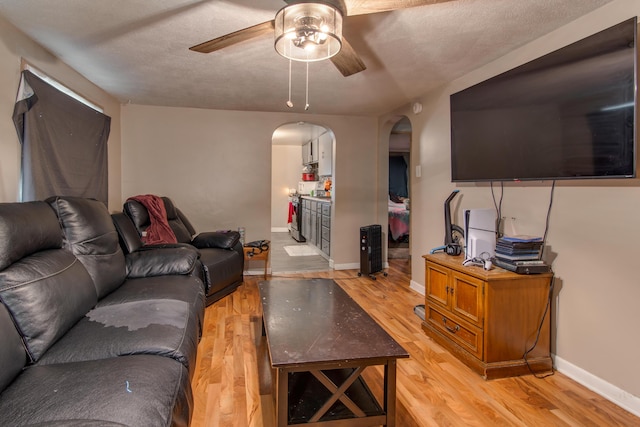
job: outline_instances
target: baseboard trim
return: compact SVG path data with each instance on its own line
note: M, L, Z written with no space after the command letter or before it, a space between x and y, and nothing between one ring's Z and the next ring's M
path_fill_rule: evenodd
M358 263L346 263L344 264L334 264L334 269L337 270L341 270L358 269L360 268L360 264Z
M425 286L413 280L411 280L410 283L410 288L422 295L426 295L426 290Z
M285 227L272 227L271 230L271 232L289 232L289 228Z
M556 355L552 355L557 371L563 374L631 413L640 417L640 398L602 379L567 361Z
M263 267L262 269L258 268L260 269L252 269L246 270L244 271L244 275L250 276L254 276L259 275L264 276L265 272ZM267 273L268 275L272 274L272 272L271 268L269 268L267 269Z

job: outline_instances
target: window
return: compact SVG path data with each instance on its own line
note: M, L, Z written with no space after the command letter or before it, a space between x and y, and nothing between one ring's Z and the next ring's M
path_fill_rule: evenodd
M86 100L81 101L63 92L30 71L25 69L22 74L17 100L14 109L13 119L22 148L21 161L21 197L22 201L39 200L56 195L75 196L93 198L107 203L108 195L108 181L107 142L110 130L110 117L95 109L95 105L89 106Z

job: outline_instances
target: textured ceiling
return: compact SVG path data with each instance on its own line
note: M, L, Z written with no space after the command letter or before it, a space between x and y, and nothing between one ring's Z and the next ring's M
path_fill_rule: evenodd
M189 46L271 19L284 4L281 0L216 1L212 0L115 0L103 1L81 0L0 0L0 14L91 81L124 103L253 111L303 111L305 92L305 64L293 63L293 110L285 105L288 94L288 61L275 54L272 37L262 37L209 54L190 52ZM350 115L379 115L408 103L432 89L466 73L607 3L612 0L456 0L444 3L370 15L345 18L344 34L367 65L367 71L345 78L327 61L310 64L309 113Z

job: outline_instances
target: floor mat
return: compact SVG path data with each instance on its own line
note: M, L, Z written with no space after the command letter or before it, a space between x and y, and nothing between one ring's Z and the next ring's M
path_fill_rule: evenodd
M289 256L314 256L319 255L317 251L313 248L307 245L298 245L294 246L284 246L284 250L286 251Z

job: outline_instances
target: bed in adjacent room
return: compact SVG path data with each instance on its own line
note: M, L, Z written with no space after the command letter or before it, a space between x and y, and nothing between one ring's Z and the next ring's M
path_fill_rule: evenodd
M409 234L409 216L410 212L408 208L409 204L409 199L404 199L404 201L400 203L395 202L389 199L388 204L388 219L391 238L395 241L399 241L408 238Z

